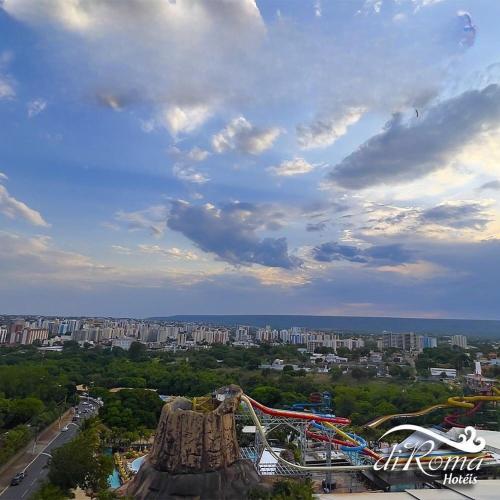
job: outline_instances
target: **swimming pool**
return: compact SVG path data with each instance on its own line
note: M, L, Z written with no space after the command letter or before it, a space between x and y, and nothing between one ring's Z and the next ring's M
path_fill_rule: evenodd
M108 483L110 487L114 489L120 487L121 483L119 475L118 470L115 468L110 476L108 476Z
M140 468L142 465L146 457L146 455L143 456L138 458L132 461L129 465L130 470L131 470L136 473L137 473Z

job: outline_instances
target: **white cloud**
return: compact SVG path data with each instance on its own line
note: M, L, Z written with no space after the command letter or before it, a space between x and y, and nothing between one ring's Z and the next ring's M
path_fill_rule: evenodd
M40 98L38 98L28 102L27 107L28 116L31 118L39 114L44 111L47 105L47 103L44 99Z
M364 112L362 109L351 109L343 116L338 119L327 118L323 119L318 119L309 124L302 124L297 126L297 139L299 146L303 149L319 148L329 146L345 134L350 126L354 124L360 119Z
M100 0L53 0L49 1L29 0L8 0L2 5L9 15L42 29L50 40L55 29L66 32L65 44L81 56L71 59L80 62L89 71L79 72L74 82L86 94L93 91L104 97L104 103L114 109L123 107L123 101L114 96L130 96L126 104L143 103L150 104L159 116L153 112L153 120L142 124L146 128L165 126L171 134L188 133L203 123L210 116L209 108L229 95L238 95L242 86L249 80L242 77L242 71L250 65L244 62L255 58L259 45L264 39L266 30L255 0L224 1L208 2L204 0L175 1L161 0L136 0L104 2Z
M243 116L239 116L231 121L226 127L212 137L212 146L215 152L222 153L231 150L248 153L254 155L258 155L270 148L281 132L280 128L273 127L260 129L254 126L247 120Z
M175 136L179 133L189 133L201 126L210 116L210 109L206 106L196 106L186 107L174 106L165 110L163 116L163 122L165 126L172 135Z
M0 51L0 100L6 100L14 98L16 94L15 93L13 80L11 76L6 73L6 68L12 59L13 55L11 51ZM1 7L1 1L0 4Z
M201 148L197 146L192 147L190 150L186 151L181 150L176 144L172 146L167 149L167 154L177 162L190 163L195 163L203 161L210 156L210 152Z
M168 154L175 162L172 168L172 172L175 177L183 181L198 184L203 184L209 181L211 179L205 174L194 167L194 164L201 162L209 156L209 152L196 146L188 151L183 151L177 146L171 146L167 151Z
M12 85L7 78L8 77L5 77L0 74L0 100L6 99L11 99L15 97L15 92Z
M199 256L195 253L190 251L180 249L176 247L166 248L162 247L158 245L151 245L141 244L137 246L142 253L151 254L157 254L175 258L183 260L190 260L188 261L198 260Z
M401 207L382 204L366 204L366 212L361 221L357 221L360 233L366 236L382 236L389 237L397 235L412 235L415 239L422 238L440 240L462 240L467 242L480 241L498 236L498 232L492 224L498 219L498 215L491 200L448 200L435 205L423 207L413 206Z
M314 13L316 17L321 17L322 15L322 9L321 0L315 0L314 3Z
M302 147L321 147L333 143L349 125L342 122L353 108L387 112L424 104L439 94L444 82L464 73L459 57L466 49L459 44L463 34L444 7L428 0L391 2L391 8L379 8L379 2L369 2L361 15L355 15L359 7L354 1L350 8L333 3L323 10L320 0L310 1L322 27L316 38L309 23L303 22L302 9L289 8L279 21L265 24L255 0L224 1L186 0L176 2L164 0L105 2L98 0L6 0L3 6L9 15L34 25L46 34L47 41L59 39L53 36L54 28L65 32L64 43L75 57L70 60L90 70L84 72L72 66L65 68L76 89L85 95L92 91L111 109L121 109L126 105L140 104L143 113L154 118L141 123L146 131L165 126L172 135L193 132L217 111L239 110L257 105L272 108L272 112L301 113L307 106L315 120L310 124L301 124L299 141ZM408 23L393 23L397 16L406 16ZM262 150L267 148L265 142L250 149ZM427 9L414 9L420 5L428 5ZM328 24L332 30L322 29Z
M203 105L198 105L194 106L168 106L157 113L155 117L149 120L142 121L141 126L144 132L148 133L161 128L165 128L173 138L180 134L187 134L192 132L198 128L210 117L212 112L209 106Z
M295 159L282 162L279 166L270 166L267 170L274 175L279 176L292 176L304 174L311 172L315 167L302 158L295 158Z
M43 227L48 227L51 226L47 223L39 212L31 208L24 203L11 196L6 188L0 184L0 213L2 213L6 216L12 219L21 218L33 225ZM7 180L7 176L0 172L0 181Z
M187 154L187 158L193 161L198 162L204 161L209 155L210 154L209 152L198 147L193 147Z
M164 234L166 227L166 217L167 211L165 206L161 205L155 205L143 210L130 212L118 211L115 215L115 220L124 223L130 231L134 231L144 229L150 231L151 234L156 237L160 237Z
M130 255L132 254L132 250L128 247L126 247L119 245L112 245L111 247L114 251L123 255Z
M0 260L2 267L8 274L20 279L25 278L29 280L46 279L57 280L63 276L75 280L77 276L83 279L90 278L89 273L96 271L105 272L110 269L105 266L96 264L88 257L78 253L63 251L54 246L51 238L44 236L26 237L11 233L0 231Z
M173 175L179 179L184 181L193 183L198 184L203 184L209 181L211 179L203 173L198 171L190 166L184 165L179 163L174 165L172 169Z
M13 233L0 231L0 267L5 279L0 281L0 289L11 288L13 283L27 285L41 284L44 290L61 284L70 286L73 291L77 287L92 291L97 285L153 288L171 286L186 287L204 280L210 275L220 271L208 271L202 272L179 270L179 263L168 270L163 266L152 267L151 260L145 257L145 262L137 261L137 267L120 267L98 262L86 255L61 249L51 238L44 236L27 237ZM115 245L113 249L119 251L128 248ZM181 257L175 257L179 253L174 250L173 255L177 262Z

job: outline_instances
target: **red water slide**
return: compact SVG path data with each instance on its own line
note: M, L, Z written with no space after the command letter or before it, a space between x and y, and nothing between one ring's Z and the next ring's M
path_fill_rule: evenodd
M457 412L447 416L444 419L444 423L451 427L455 427L464 428L465 425L458 423L458 419L464 417L468 417L474 415L483 405L484 401L478 401L474 406L474 407L464 413Z
M266 414L280 417L300 419L319 422L328 422L339 425L348 425L352 422L348 418L338 417L329 417L311 413L298 412L286 410L281 410L270 408L249 397L248 398L253 407Z

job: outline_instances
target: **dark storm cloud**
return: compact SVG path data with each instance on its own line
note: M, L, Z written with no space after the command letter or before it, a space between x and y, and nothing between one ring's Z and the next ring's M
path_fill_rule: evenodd
M421 214L419 220L421 225L434 224L440 225L457 229L469 228L478 230L484 228L491 220L490 216L485 212L485 208L481 203L475 202L463 202L454 204L449 203L443 204L424 210Z
M398 264L402 264L406 262L410 262L414 260L413 253L409 251L399 244L390 244L386 245L376 245L369 248L364 251L364 255L380 263L384 262L397 265Z
M441 102L408 123L403 123L401 114L395 115L382 132L372 137L357 150L342 160L329 175L329 179L336 184L347 189L357 189L383 184L395 184L412 180L423 176L444 166L449 158L478 134L492 129L500 124L500 86L490 85L482 90L473 90L465 92L454 98Z
M281 227L280 218L284 215L278 211L247 203L231 203L218 208L209 205L197 206L181 201L173 201L166 225L171 229L180 232L192 241L203 251L213 253L223 260L232 264L241 265L260 264L264 266L291 269L297 267L301 264L301 260L288 254L287 238L258 238L257 230L274 230Z
M366 249L362 249L358 247L350 245L342 245L335 242L327 242L313 248L312 252L313 258L317 261L322 262L345 261L368 264L370 263L379 265L383 264L390 265L396 265L415 260L412 253L399 244L379 245L375 245Z
M326 229L327 225L325 221L320 221L322 222L314 223L308 223L306 226L306 231L311 232L320 232Z
M335 242L326 242L313 248L312 253L315 260L322 262L328 262L344 260L361 263L367 262L367 259L363 255L363 251L357 247L349 245L342 245Z

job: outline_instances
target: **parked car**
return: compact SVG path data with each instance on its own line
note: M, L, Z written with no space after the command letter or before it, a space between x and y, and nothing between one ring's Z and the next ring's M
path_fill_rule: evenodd
M67 424L66 426L64 426L61 430L61 432L65 432L69 430L69 428Z

